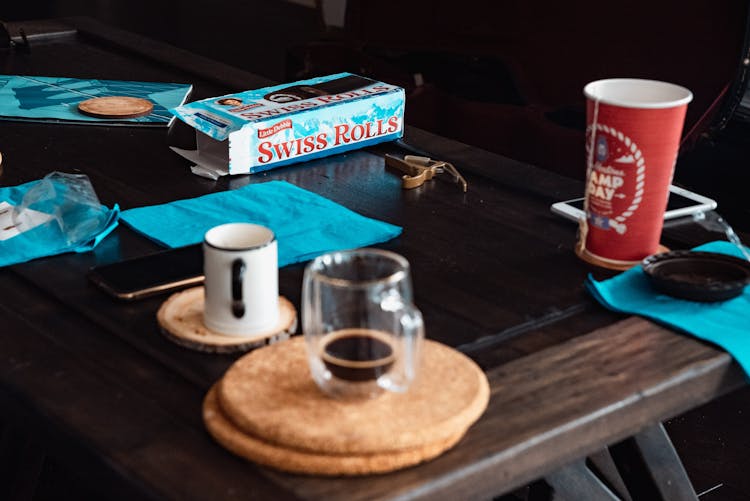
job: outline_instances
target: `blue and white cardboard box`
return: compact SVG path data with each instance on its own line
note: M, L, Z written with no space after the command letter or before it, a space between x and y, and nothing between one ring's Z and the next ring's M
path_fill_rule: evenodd
M188 150L172 147L174 151L196 164L192 169L195 174L215 179L224 175L256 173L296 162L308 160L403 137L405 96L403 88L348 73L340 73L332 75L196 101L170 110L176 116L196 129L197 150Z

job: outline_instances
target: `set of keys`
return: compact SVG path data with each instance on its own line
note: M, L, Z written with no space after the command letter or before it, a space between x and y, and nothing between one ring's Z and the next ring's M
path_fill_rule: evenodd
M443 161L438 161L427 157L414 155L406 155L402 158L389 154L385 154L385 160L387 166L403 172L402 185L403 189L410 189L422 186L425 182L430 180L439 175L445 174L448 180L460 186L463 192L467 191L468 185L466 180L451 163Z

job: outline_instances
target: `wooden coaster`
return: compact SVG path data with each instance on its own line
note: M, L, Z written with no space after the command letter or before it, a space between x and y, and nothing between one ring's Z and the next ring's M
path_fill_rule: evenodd
M204 294L204 286L199 286L173 294L163 303L157 313L157 319L163 332L167 338L180 345L200 351L214 353L231 353L241 351L245 351L289 338L297 329L297 316L295 306L283 296L279 296L279 320L276 326L270 329L247 336L237 336L221 334L207 328L203 322Z
M342 455L308 452L279 446L247 434L235 426L224 414L219 404L215 385L205 397L203 404L203 419L207 429L217 442L236 455L260 464L288 472L318 475L359 475L383 473L411 466L432 459L453 446L462 438L464 431L452 437L416 448L395 452L358 455Z
M420 449L438 443L447 443L467 430L485 410L489 399L489 386L484 372L470 359L454 349L433 341L425 341L418 378L406 393L385 392L376 398L364 400L339 400L328 397L315 385L310 372L303 337L298 337L254 351L235 362L226 373L218 385L218 398L225 416L244 433L281 447L315 453L354 455L379 454Z
M587 249L576 246L576 255L582 260L599 267L620 271L629 269L640 264L642 260L632 261L625 261L609 259L590 253ZM670 251L668 248L660 244L655 254L661 253Z
M153 109L153 103L145 99L123 96L108 96L89 99L78 104L78 108L81 113L99 118L109 118L116 119L133 118L147 115L151 113Z

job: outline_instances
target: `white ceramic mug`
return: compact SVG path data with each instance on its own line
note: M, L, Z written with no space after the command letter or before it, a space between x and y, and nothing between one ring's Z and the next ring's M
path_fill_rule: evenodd
M277 241L273 232L264 226L246 223L229 223L212 228L205 235L203 244L205 285L204 324L213 331L227 335L248 336L274 327L278 321L278 260Z

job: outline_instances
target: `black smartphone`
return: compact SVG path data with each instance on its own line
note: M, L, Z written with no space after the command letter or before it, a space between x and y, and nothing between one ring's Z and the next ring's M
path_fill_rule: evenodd
M180 248L172 249L109 264L97 266L90 270L87 276L95 285L114 297L123 300L133 300L177 290L202 283L204 279L203 272L203 255L201 243Z

